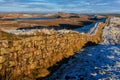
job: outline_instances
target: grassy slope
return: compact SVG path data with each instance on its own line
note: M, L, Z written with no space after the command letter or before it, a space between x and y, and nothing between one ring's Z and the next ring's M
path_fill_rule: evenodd
M7 33L0 30L0 40L12 40L16 38L16 36L12 34Z
M16 40L25 38L33 36L34 35L16 35L5 32L0 30L0 40Z

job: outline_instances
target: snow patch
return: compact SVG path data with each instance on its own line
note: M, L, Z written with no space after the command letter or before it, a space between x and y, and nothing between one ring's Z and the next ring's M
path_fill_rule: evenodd
M79 79L84 80L104 80L108 79L111 80L109 79L118 80L120 79L120 45L105 45L99 44L99 45L91 47L88 47L84 49L80 52L71 58L68 63L65 64L58 69L52 76L45 80L57 80L55 79L62 80L81 80Z
M103 29L102 42L102 43L107 44L120 44L120 26L118 25L116 24L118 23L115 24L116 21L117 23L119 19L120 22L120 18L113 17L115 18L111 18L109 26L107 26Z

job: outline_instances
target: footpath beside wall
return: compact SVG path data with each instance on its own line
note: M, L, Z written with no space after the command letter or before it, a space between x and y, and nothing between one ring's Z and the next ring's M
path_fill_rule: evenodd
M83 47L86 43L90 42L98 44L100 42L101 38L102 30L106 25L105 23L99 23L98 26L99 26L97 30L94 35L90 35L89 33L85 34L75 32L71 32L62 34L57 34L59 33L54 32L51 34L44 34L44 33L34 36L17 40L0 40L0 79L3 80L34 80L37 78L44 77L50 73L47 69L63 59L64 58L68 58L73 55Z

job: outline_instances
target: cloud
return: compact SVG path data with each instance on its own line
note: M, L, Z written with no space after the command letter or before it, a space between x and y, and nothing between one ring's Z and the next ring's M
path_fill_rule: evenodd
M120 0L115 0L116 5L117 4L120 4Z
M113 12L120 13L120 8L119 10L120 4L120 0L0 0L0 9L1 13L3 11L10 11L12 12L17 11L36 12L61 12L59 11L64 12L68 12L83 13L95 13L100 12L102 13L111 12L109 13Z
M0 0L0 2L6 2L4 0Z

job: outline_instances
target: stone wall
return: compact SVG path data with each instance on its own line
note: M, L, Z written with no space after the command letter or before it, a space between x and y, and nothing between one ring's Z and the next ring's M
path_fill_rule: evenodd
M92 35L88 34L84 34L75 32L71 32L62 34L59 34L55 32L52 34L44 34L29 37L18 40L0 40L0 78L3 80L34 80L37 78L44 77L50 73L47 69L63 59L64 58L68 58L73 55L78 51L88 42L99 43L101 38L102 30L105 26L107 24L101 23L100 23L97 31L96 34Z

